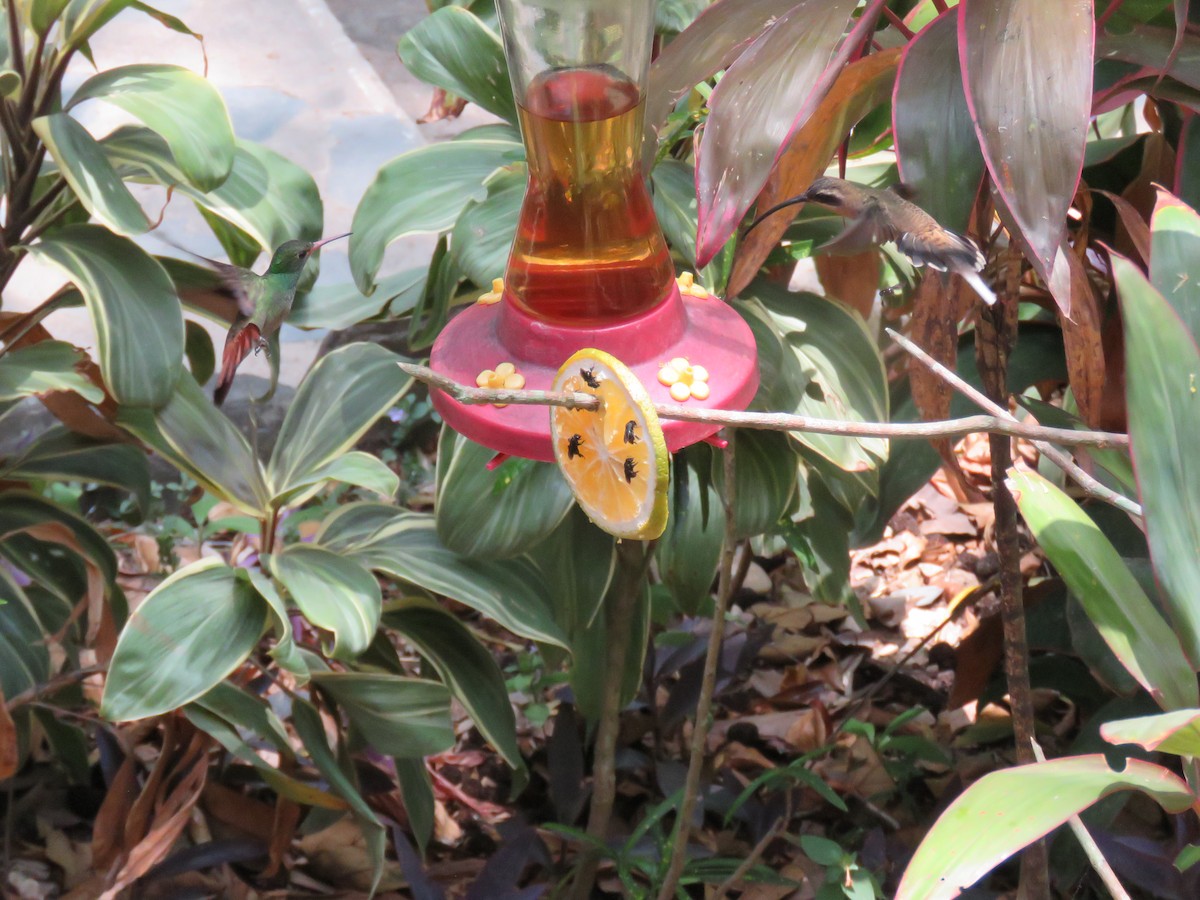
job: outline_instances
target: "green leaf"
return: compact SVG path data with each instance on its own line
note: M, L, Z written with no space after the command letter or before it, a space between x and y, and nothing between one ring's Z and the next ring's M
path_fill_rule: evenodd
M553 609L555 620L566 634L572 638L586 629L597 617L616 568L615 539L592 524L582 510L574 506L555 530L532 550L529 557L537 567Z
M211 377L216 367L216 358L212 340L207 331L198 323L191 320L185 320L185 354L188 360L190 372L197 384L204 385Z
M471 557L502 558L517 555L534 547L556 528L574 503L573 496L555 465L514 458L489 471L486 464L496 455L494 451L477 444L447 428L443 428L438 449L436 512L438 536L448 548Z
M101 72L88 79L76 90L66 107L67 111L88 100L99 99L117 106L141 121L164 139L189 182L202 191L209 191L219 186L230 174L234 158L234 135L228 112L220 95L206 79L182 66L160 65L129 65Z
M841 863L846 854L840 845L832 840L814 835L801 835L799 839L801 848L812 861L822 866L833 866Z
M1151 220L1151 244L1150 275L1154 286L1169 303L1187 326L1193 338L1200 342L1200 269L1196 266L1200 257L1200 218L1194 210L1163 191Z
M1139 760L1129 759L1123 772L1110 770L1103 755L1095 754L1013 767L985 775L958 797L930 829L909 864L896 895L896 900L941 900L955 897L1008 857L1049 832L1104 797L1121 790L1139 790L1153 798L1168 812L1179 813L1191 807L1194 798L1185 783L1166 769Z
M953 9L939 16L906 45L896 77L892 108L894 139L901 180L912 187L922 207L945 227L964 232L985 167L968 108L959 61L957 30L958 11Z
M145 409L123 408L119 411L118 422L166 459L187 473L208 490L233 504L248 514L261 517L269 507L269 495L261 466L246 440L227 417L215 408L189 373L180 378L174 393L166 404L155 413Z
M237 140L229 176L215 189L205 192L192 186L161 137L149 129L136 126L123 126L104 139L102 146L113 166L123 178L164 185L189 198L204 212L229 225L248 236L260 247L270 251L290 239L316 240L322 235L323 208L315 182L307 171L284 157L253 142ZM230 252L231 233L218 232L224 247Z
M427 266L420 266L405 270L398 274L380 279L377 290L369 297L365 297L354 284L319 285L311 291L297 296L287 323L300 328L340 330L362 321L383 315L394 318L404 315L415 305L424 290Z
M359 487L381 494L386 498L392 497L399 488L399 476L378 458L362 451L350 451L339 456L291 484L287 490L273 498L272 503L277 506L299 505L301 495L308 494L311 488L321 485L327 481L334 481Z
M45 35L57 20L67 6L68 0L32 0L28 5L28 16L30 25L38 35Z
M260 569L250 569L248 572L251 583L260 596L267 602L274 620L272 630L276 639L275 645L269 652L281 667L294 675L298 684L302 685L308 682L310 672L294 640L292 625L286 604L280 596L273 583Z
M487 198L480 202L471 201L455 223L451 236L450 247L457 267L478 286L490 286L493 279L503 276L514 237L527 183L527 176L523 167L519 170L501 169L486 182Z
M377 344L355 343L338 349L322 358L307 375L298 390L280 428L268 469L268 478L276 496L299 490L301 486L335 476L319 474L348 449L389 409L413 381L396 366L400 358ZM342 467L348 473L357 456Z
M54 426L44 432L18 455L0 463L0 479L10 480L27 479L52 479L102 483L128 490L134 495L142 512L149 510L150 482L146 454L134 446L123 444L111 444L89 438L60 426ZM0 359L0 373L3 373L3 359Z
M1127 369L1126 394L1134 467L1144 509L1146 529L1157 578L1165 590L1174 629L1193 668L1200 664L1200 605L1196 601L1200 586L1200 509L1194 501L1200 494L1200 458L1193 451L1200 443L1200 350L1176 312L1131 262L1113 254L1112 264L1121 304L1126 340Z
M354 504L341 507L327 519L314 539L319 545L345 554L368 568L450 598L478 610L519 636L568 648L567 640L554 620L540 580L531 564L524 560L490 562L458 554L445 548L438 538L432 517L375 504Z
M362 197L354 217L350 242L350 262L355 281L363 295L373 293L385 248L396 239L413 234L443 231L451 227L471 200L481 202L486 199L485 182L493 172L512 161L523 157L523 146L515 140L487 139L479 140L463 139L411 150L383 166Z
M992 3L966 3L960 8L959 48L968 105L992 181L1012 218L1010 229L1020 238L1042 278L1048 282L1066 232L1066 217L1080 177L1091 113L1094 29L1091 0L1069 0L1051 5L1035 0L1002 0Z
M657 568L664 584L670 591L679 609L688 615L698 615L709 600L713 583L717 573L724 536L724 514L720 495L712 485L713 452L706 446L698 444L678 452L672 471L670 514L666 529L656 548Z
M92 525L79 516L66 510L42 496L24 490L7 490L0 494L0 539L25 531L48 522L57 523L70 530L78 547L72 547L72 552L77 551L97 566L106 582L112 584L116 579L117 567L115 554L103 536L98 533Z
M155 589L134 611L120 636L109 667L100 712L112 721L128 721L165 713L196 699L233 672L252 652L265 628L266 608L247 580L219 559L203 559L175 573Z
M115 399L122 405L160 407L170 399L182 372L184 330L182 313L172 282L160 265L137 245L95 224L64 226L28 249L31 255L63 272L81 291L97 335L98 361L106 384Z
M35 344L11 350L0 358L0 402L57 391L73 391L92 403L101 404L105 393L75 368L85 360L85 355L75 347L62 341L42 341Z
M408 600L384 613L384 624L401 632L433 666L450 691L463 705L481 733L513 769L524 778L525 766L516 737L516 720L509 698L503 675L490 653L458 619L431 602L420 600Z
M422 759L412 759L396 758L394 762L403 804L409 818L409 824L423 854L433 836L436 807L431 778Z
M102 147L75 119L65 113L55 113L34 120L31 127L44 144L73 192L88 212L106 226L121 235L137 235L146 231L150 224L145 213L113 168Z
M18 694L45 682L50 675L50 662L45 633L33 611L29 600L6 569L0 567L0 688L5 698L10 700Z
M500 37L471 12L459 6L448 6L421 20L400 39L397 51L406 68L419 79L470 101L513 124L517 121L515 102Z
M694 166L689 162L668 157L655 166L651 178L654 189L653 200L655 212L664 233L673 249L681 253L688 264L694 268L696 259L696 241L697 205L694 182Z
M1166 713L1103 723L1100 729L1101 737L1113 744L1136 744L1151 752L1169 753L1184 757L1200 757L1200 709L1181 709Z
M340 767L326 740L325 730L319 713L310 703L296 697L293 701L293 726L320 773L327 779L331 788L348 802L362 830L373 872L373 879L369 893L373 895L382 876L385 856L386 834L381 824L363 798L354 782Z
M1030 472L1010 473L1009 479L1019 507L1034 536L1115 655L1140 684L1166 709L1195 706L1200 700L1193 671L1184 656L1180 642L1103 533L1075 502L1043 477Z
M348 672L313 672L311 681L333 697L365 739L378 752L405 758L418 758L443 752L453 746L455 738L450 718L450 694L445 686L436 682L387 674Z
M271 558L271 567L276 577L286 588L292 599L311 623L334 634L333 657L340 660L350 660L366 650L373 639L380 620L382 600L379 584L371 573L353 559L320 547L299 544L290 546Z
M17 96L21 88L22 84L21 76L16 72L10 69L0 69L0 96L9 98L13 98Z
M798 460L787 435L781 432L738 429L734 431L735 451L735 528L738 539L762 534L773 529L786 510L796 491ZM724 467L719 455L713 454L712 481L718 494L724 496ZM709 513L722 523L720 530L723 535L724 506L719 504Z
M734 305L752 328L759 348L761 386L753 408L807 416L862 422L888 420L888 388L881 357L860 318L838 302L809 293L792 293L759 279L742 294L749 298ZM792 435L801 443L846 471L861 472L875 470L888 454L888 442L884 439L839 437L801 432Z

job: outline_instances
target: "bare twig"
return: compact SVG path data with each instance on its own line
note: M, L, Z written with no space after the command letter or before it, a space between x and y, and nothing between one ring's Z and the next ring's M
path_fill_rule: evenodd
M1122 434L1035 426L1019 422L1007 413L1003 416L981 415L940 422L908 423L878 423L835 420L779 413L762 413L733 410L691 408L675 404L653 404L660 418L765 430L809 432L854 437L876 437L894 439L924 439L957 438L976 433L993 432L1034 441L1051 441L1065 445L1093 446L1103 448L1128 446L1128 437ZM592 395L581 392L561 392L480 388L461 384L424 366L401 362L398 366L412 377L441 390L454 399L466 405L496 403L555 406L577 409L597 409L601 402Z
M1040 438L1029 438L1042 454L1074 479L1087 494L1111 504L1134 516L1142 517L1143 513L1141 505L1105 486L1078 466L1067 454ZM1000 405L987 397L956 374L936 361L917 345L892 329L886 329L888 335L954 388L1000 419L1013 423L1017 422L1016 418ZM989 429L992 433L1023 437L996 429ZM1049 438L1057 443L1067 443L1055 438Z
M705 758L710 716L725 627L725 619L731 595L734 576L734 555L737 543L736 516L735 435L729 434L729 445L723 452L725 529L717 594L689 751L689 763L683 791L673 829L671 858L667 872L658 894L658 900L670 900L675 897L679 879L685 867L690 824L700 787L701 772Z
M717 888L711 900L724 900L727 893L745 877L762 858L770 844L789 826L793 811L792 791L785 791L785 807L783 815L775 821L742 862Z
M42 696L52 693L62 688L84 680L92 675L106 671L106 665L94 665L75 670L62 673L41 684L36 685L15 695L6 702L7 709L11 711L21 706L35 702Z
M617 543L618 562L617 581L609 598L612 602L606 610L607 644L605 662L607 677L603 688L602 703L593 756L593 783L587 830L588 835L600 843L606 839L616 794L616 748L620 725L621 697L629 647L629 628L652 554L654 543L626 540ZM586 900L591 894L600 859L596 849L588 849L584 854L576 871L572 894L575 900Z
M1124 888L1087 829L1079 815L1075 814L1068 819L1068 824L1082 847L1089 861L1114 900L1130 900L1130 896ZM1045 762L1045 756L1040 745L1035 740L1031 742L1034 755L1037 762Z

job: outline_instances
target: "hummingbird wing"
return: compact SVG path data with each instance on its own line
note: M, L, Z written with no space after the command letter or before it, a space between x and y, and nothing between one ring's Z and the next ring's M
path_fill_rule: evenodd
M853 219L844 230L831 240L819 246L815 252L837 255L854 255L865 251L879 244L895 240L901 235L891 223L886 214L878 205L870 204L865 207L860 215Z
M969 238L935 225L929 228L902 233L897 240L897 247L918 267L927 265L940 271L981 270L986 262L978 246Z
M239 313L243 316L253 317L264 289L261 277L247 269L203 257L198 257L214 269L220 278L224 286L234 297L237 303Z

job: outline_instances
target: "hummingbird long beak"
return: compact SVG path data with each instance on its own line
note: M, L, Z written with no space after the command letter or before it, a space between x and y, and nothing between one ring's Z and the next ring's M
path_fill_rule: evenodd
M808 198L807 192L779 203L771 207L757 216L745 230L743 233L743 238L747 234L768 217L781 210L788 207L806 202Z
M350 236L353 232L350 232L328 238L323 239L317 242L312 245L312 250L316 250L326 244Z

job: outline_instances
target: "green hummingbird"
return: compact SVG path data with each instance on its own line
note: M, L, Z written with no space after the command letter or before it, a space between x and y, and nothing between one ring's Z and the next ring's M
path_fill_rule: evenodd
M315 242L291 240L280 245L274 252L269 266L262 276L249 269L201 257L212 266L237 302L238 315L227 333L220 372L214 393L214 404L221 406L232 384L237 368L250 352L269 351L268 341L273 339L290 312L301 275L309 257L323 245L348 236L347 233Z

